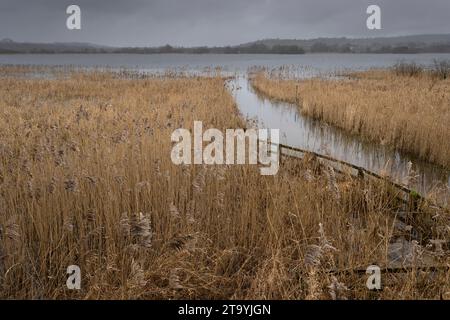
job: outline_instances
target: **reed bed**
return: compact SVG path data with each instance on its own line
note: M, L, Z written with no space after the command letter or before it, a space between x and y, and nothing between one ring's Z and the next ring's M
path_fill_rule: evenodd
M296 104L304 114L337 126L367 139L417 156L423 159L450 168L450 87L450 79L442 77L438 77L431 73L419 72L419 66L409 66L401 73L398 66L397 71L385 70L375 70L350 74L346 78L328 80L317 78L306 80L292 80L284 79L275 75L269 76L264 72L258 73L253 79L253 84L256 90L273 98Z
M180 127L191 128L194 120L202 120L205 127L224 129L244 126L222 78L166 77L127 79L108 72L75 72L57 79L28 79L5 76L0 79L0 261L0 297L8 299L284 299L431 299L450 298L450 273L444 268L431 273L417 269L429 239L449 239L448 212L422 204L420 219L416 227L426 231L414 244L412 268L407 272L383 275L383 290L373 292L366 288L367 276L357 271L375 263L382 267L388 265L390 244L396 239L411 239L411 227L401 231L396 226L396 217L402 208L386 184L364 182L323 167L312 157L284 162L277 176L261 176L256 166L175 166L170 159L172 130ZM66 286L68 265L79 265L82 273L81 290L69 290ZM444 266L450 264L448 254L439 251L436 255Z

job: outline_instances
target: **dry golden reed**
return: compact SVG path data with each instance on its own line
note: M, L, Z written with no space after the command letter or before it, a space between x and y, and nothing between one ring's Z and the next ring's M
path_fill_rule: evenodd
M306 80L287 80L276 77L268 77L262 72L253 78L253 86L260 92L272 98L297 104L302 112L307 115L334 125L378 143L389 145L397 149L414 154L426 160L450 168L450 79L441 80L427 73L420 74L414 77L400 76L391 71L373 70L373 71L350 74L348 79L329 80L317 78Z
M353 270L374 264L387 265L389 244L395 237L395 218L402 206L396 201L385 184L365 182L337 174L310 161L284 160L277 176L261 176L256 166L175 166L170 159L172 131L178 127L191 128L194 120L202 120L205 128L240 128L244 126L222 78L176 77L171 75L131 79L107 72L68 72L62 76L43 78L10 76L26 70L2 68L0 83L0 257L0 298L59 299L306 299L348 299L437 298L449 296L449 273L445 269L432 274L413 269L402 274L384 274L384 291L372 292L365 287L366 276ZM445 228L448 212L424 205L421 211L422 223L418 226L427 231L420 241L424 246L429 239L449 239L449 230ZM68 265L79 265L82 273L81 290L69 291L66 286ZM448 251L440 258L443 264L449 263Z

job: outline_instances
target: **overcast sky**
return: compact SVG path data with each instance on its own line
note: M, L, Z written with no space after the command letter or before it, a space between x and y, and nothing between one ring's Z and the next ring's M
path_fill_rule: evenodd
M354 37L400 35L434 33L450 33L450 0L120 0L0 0L0 38L11 38L17 41L50 42L88 42L119 46L154 46L166 44L190 46L203 45L229 45L267 38L306 38L343 36ZM82 9L82 30L70 31L66 29L66 7L71 4L78 4ZM366 28L366 10L369 4L378 4L382 10L382 30L370 31Z

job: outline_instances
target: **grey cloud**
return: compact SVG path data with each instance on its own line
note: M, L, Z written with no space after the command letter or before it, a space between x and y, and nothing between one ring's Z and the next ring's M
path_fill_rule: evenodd
M169 43L176 45L220 45L235 44L269 37L288 38L301 38L345 36L371 36L400 35L418 33L450 33L450 1L446 0L254 0L132 0L125 1L112 0L0 0L0 38L9 37L19 41L51 42L58 41L78 41L114 45L151 46ZM365 23L366 17L365 10L369 4L378 4L382 9L383 30L374 32L366 30ZM64 9L70 4L78 4L82 10L82 31L68 31L65 27L66 14Z

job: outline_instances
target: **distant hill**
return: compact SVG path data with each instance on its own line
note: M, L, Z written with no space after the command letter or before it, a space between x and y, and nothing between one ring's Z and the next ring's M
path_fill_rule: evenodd
M4 39L0 41L0 53L8 54L15 53L136 53L148 54L159 53L179 53L202 54L214 53L219 54L293 54L334 52L339 53L450 53L450 34L434 34L429 35L418 35L391 37L363 38L321 38L301 40L293 39L265 39L234 46L218 47L174 47L169 45L157 47L112 47L97 45L89 43L38 43L16 42L10 39Z
M304 40L288 39L269 39L261 40L241 45L242 46L264 45L268 47L279 45L293 45L301 47L307 52L344 52L367 53L406 53L441 52L450 53L450 34L437 34L435 35L416 35L392 37L360 38L320 38Z
M0 53L83 53L87 52L91 53L96 52L103 53L112 48L103 46L87 43L79 43L75 42L67 43L38 43L16 42L10 39L4 39L0 41Z

